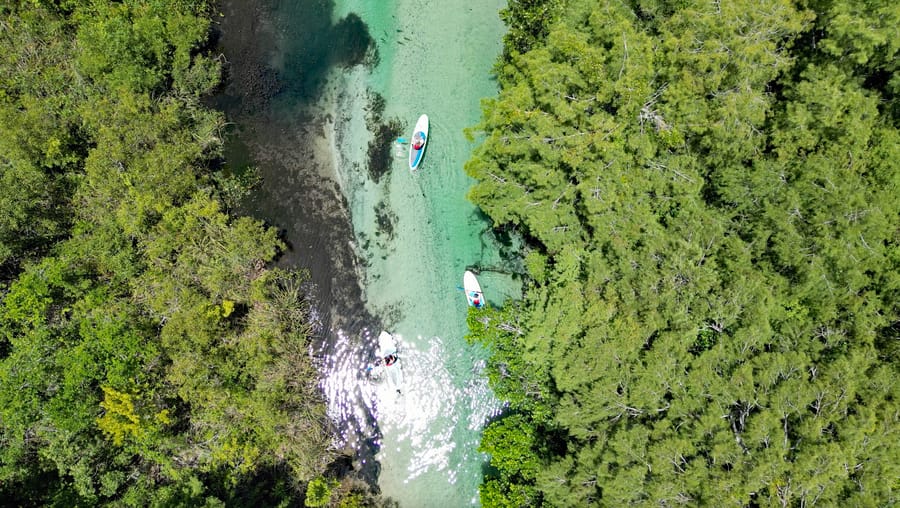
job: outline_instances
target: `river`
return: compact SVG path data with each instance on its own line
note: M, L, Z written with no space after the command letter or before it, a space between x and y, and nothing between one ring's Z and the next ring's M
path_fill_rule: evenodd
M233 171L252 163L263 179L241 210L278 227L288 247L279 264L309 268L314 317L322 340L315 353L321 357L329 412L341 434L337 445L353 451L357 467L378 483L382 493L409 508L478 505L478 486L487 457L476 451L482 427L501 408L482 375L487 352L465 343L467 307L460 286L464 269L476 270L488 301L496 306L520 293L507 250L490 229L490 221L464 198L472 182L462 169L473 147L462 132L479 121L479 99L497 94L490 70L499 53L504 28L498 14L505 1L405 0L374 2L363 0L269 0L256 2L224 1L218 32L228 71L226 86L216 102L233 124L227 159ZM403 381L396 386L368 381L363 370L373 353L375 338L383 328L399 338ZM404 148L393 143L398 136L409 138L417 117L424 112L431 118L429 144L419 172L409 172Z

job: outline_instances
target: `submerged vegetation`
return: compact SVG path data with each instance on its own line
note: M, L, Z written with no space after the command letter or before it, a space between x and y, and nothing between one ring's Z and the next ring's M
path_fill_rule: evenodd
M517 229L530 243L525 257L531 281L524 300L499 310L469 311L470 336L493 350L489 368L493 389L510 403L508 413L487 427L481 446L494 466L480 489L483 506L691 505L724 506L886 506L900 502L900 371L900 138L897 94L900 4L881 1L644 2L512 0L504 17L514 22L497 72L502 89L498 98L485 100L481 126L486 138L466 167L478 182L469 195L497 224Z
M211 13L202 4L177 0L129 0L113 2L37 0L0 5L0 333L0 497L6 505L96 506L108 503L147 506L303 504L306 484L324 485L349 507L366 503L365 486L325 479L336 456L309 348L310 335L301 273L267 268L282 246L274 231L251 218L230 216L224 210L243 185L208 169L221 158L223 117L199 103L220 81L220 60L205 55Z

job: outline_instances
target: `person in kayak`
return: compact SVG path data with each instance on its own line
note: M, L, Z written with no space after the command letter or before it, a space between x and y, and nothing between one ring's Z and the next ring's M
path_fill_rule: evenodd
M386 366L390 366L394 364L396 362L397 358L394 354L391 354L384 358L384 361Z
M414 137L413 144L413 149L418 150L422 149L423 145L424 147L425 139L421 132L417 132Z

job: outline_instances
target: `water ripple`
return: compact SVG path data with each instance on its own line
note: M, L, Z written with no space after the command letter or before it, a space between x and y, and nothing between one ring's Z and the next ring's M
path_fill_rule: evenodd
M450 484L455 483L461 466L472 463L473 455L477 454L479 433L486 421L500 411L501 405L489 388L483 372L486 362L465 348L452 354L442 338L417 336L414 340L405 340L402 335L396 334L400 359L398 364L401 374L373 382L365 373L365 367L372 361L376 345L375 333L367 329L358 337L352 337L342 331L335 333L337 338L324 362L325 375L322 384L328 399L330 417L339 425L341 442L336 444L340 447L348 445L359 451L367 444L377 447L376 460L407 464L406 482L430 471L442 471Z

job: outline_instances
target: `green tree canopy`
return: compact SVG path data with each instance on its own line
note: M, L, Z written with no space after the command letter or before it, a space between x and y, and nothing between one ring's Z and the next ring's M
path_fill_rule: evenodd
M196 2L130 0L123 2L26 2L0 8L0 266L0 497L8 504L183 506L220 505L233 499L258 499L273 503L299 499L305 483L322 475L335 456L316 373L308 353L309 329L302 273L268 268L281 246L274 231L253 219L225 214L209 162L221 156L222 115L203 108L198 99L218 82L219 63L200 52L208 33L210 11Z
M778 0L753 3L687 2L592 2L573 0L554 7L541 31L547 35L520 53L512 41L498 66L501 94L484 102L483 141L465 168L477 181L469 196L500 225L514 226L530 243L525 258L532 284L516 308L470 315L471 339L484 341L494 351L489 370L493 386L517 413L515 429L503 418L486 429L484 441L496 468L481 487L484 506L699 505L889 504L898 500L897 420L898 227L900 214L895 71L897 5L877 2L825 2L808 5ZM535 478L517 475L524 462L503 458L533 455L542 463ZM534 488L527 498L515 497L518 490Z

